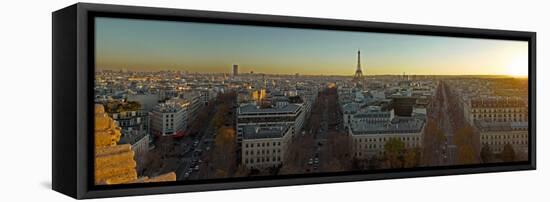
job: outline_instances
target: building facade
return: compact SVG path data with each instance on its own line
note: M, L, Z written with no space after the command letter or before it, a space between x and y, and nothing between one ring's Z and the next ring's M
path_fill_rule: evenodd
M480 133L480 141L481 145L487 145L492 153L497 154L501 153L504 149L504 146L508 144L512 146L517 156L521 158L524 157L525 161L528 153L528 122L518 123L512 123L508 122L498 123L478 122L476 125Z
M289 124L291 125L290 129L292 136L298 134L301 130L304 123L305 115L303 111L303 104L289 104L279 108L262 108L256 105L252 104L245 104L237 109L237 121L236 125L237 131L237 140L239 144L242 141L244 132L244 126L271 126L283 124Z
M422 147L422 136L425 123L424 119L416 117L398 117L389 122L383 123L382 122L359 125L353 125L348 129L352 142L353 154L355 158L362 159L370 158L375 155L381 156L385 154L384 149L386 143L392 138L396 138L402 141L407 149Z
M528 122L528 109L526 100L520 98L502 97L495 97L493 98L489 98L471 99L465 103L464 108L465 116L470 124L474 126L477 121L490 122Z
M188 112L189 102L182 102L171 100L164 103L159 104L155 106L152 112L150 112L150 122L151 134L154 136L183 136L187 127L188 123Z
M465 116L470 124L476 127L480 134L480 142L482 146L487 145L494 154L498 154L502 152L505 145L508 144L512 146L518 156L526 156L528 148L528 109L526 100L520 98L508 97L493 97L489 98L472 99L464 104L464 108Z
M285 159L286 151L292 135L291 124L277 124L279 125L265 126L244 126L242 130L243 134L241 153L241 164L250 169L257 169L274 168L282 165Z

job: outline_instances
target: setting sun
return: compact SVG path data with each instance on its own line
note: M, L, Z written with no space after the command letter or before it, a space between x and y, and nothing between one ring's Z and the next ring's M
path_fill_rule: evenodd
M519 58L515 58L507 67L507 73L511 76L520 77L527 76L528 74L528 61L527 57L517 57Z

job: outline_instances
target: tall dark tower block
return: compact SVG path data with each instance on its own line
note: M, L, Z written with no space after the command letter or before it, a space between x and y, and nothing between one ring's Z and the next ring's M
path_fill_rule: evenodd
M232 69L233 73L233 76L238 76L238 65L236 64L234 64Z

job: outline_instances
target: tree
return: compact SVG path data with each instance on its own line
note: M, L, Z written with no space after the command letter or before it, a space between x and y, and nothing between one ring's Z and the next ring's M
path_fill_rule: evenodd
M483 163L488 163L493 161L493 154L488 144L484 144L481 150L480 156Z
M214 142L215 147L209 156L211 160L209 164L215 172L215 177L226 177L230 175L236 168L236 154L235 150L236 148L236 144L235 137L236 139L235 130L231 127L221 127L217 132Z
M404 163L404 167L409 168L416 167L419 165L420 157L420 148L413 148L411 149L407 149L404 155L403 159Z
M219 110L214 116L214 118L212 120L212 125L214 128L215 129L221 128L223 126L224 122L224 113L223 111L225 110Z
M459 147L458 148L458 163L461 164L473 164L477 163L477 161L476 156L474 152L474 148L470 145L463 145Z
M473 164L478 163L478 158L475 151L474 144L474 130L471 126L467 125L465 125L465 126L459 129L455 134L455 142L457 146L458 151L457 155L457 159L459 164Z
M386 166L390 168L402 168L403 166L402 157L403 151L404 153L405 145L403 141L402 141L398 138L391 138L385 143L384 148L385 152Z
M378 169L380 169L382 165L381 166L381 161L379 157L376 154L372 156L368 159L368 162L367 169L373 170Z
M229 146L233 145L232 144L235 140L235 131L233 128L229 127L223 127L219 129L216 136L215 141L216 146L222 148Z
M440 154L436 152L441 148L444 142L445 138L444 132L439 128L439 126L435 120L431 118L429 118L426 124L424 133L423 144L424 145L423 150L423 165L432 165L432 163L437 162L436 159L438 159Z
M321 164L322 171L333 172L342 171L346 170L351 169L352 165L351 150L351 141L348 135L346 134L334 132L330 131L328 135L328 139L324 147L328 158L322 160L328 161Z
M236 170L234 174L233 173L233 177L246 177L250 172L250 170L243 165L239 165Z
M161 155L157 152L153 151L146 153L144 160L144 165L141 172L139 172L141 175L148 176L156 175L159 172L162 165Z
M505 162L510 162L515 161L516 156L514 148L509 144L505 144L503 150L501 154L501 160Z
M306 133L306 135L298 135L296 138L289 142L285 153L285 157L280 170L279 174L299 174L304 172L308 167L307 163L309 158L312 156L312 148L315 148L315 144L314 139L312 134Z

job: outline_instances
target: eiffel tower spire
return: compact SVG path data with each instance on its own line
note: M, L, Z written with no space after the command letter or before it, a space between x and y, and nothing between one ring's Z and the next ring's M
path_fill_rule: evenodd
M355 74L353 80L354 81L356 82L362 80L363 74L361 69L360 56L360 50L358 50L357 55L358 53L357 62L357 68L355 72Z

